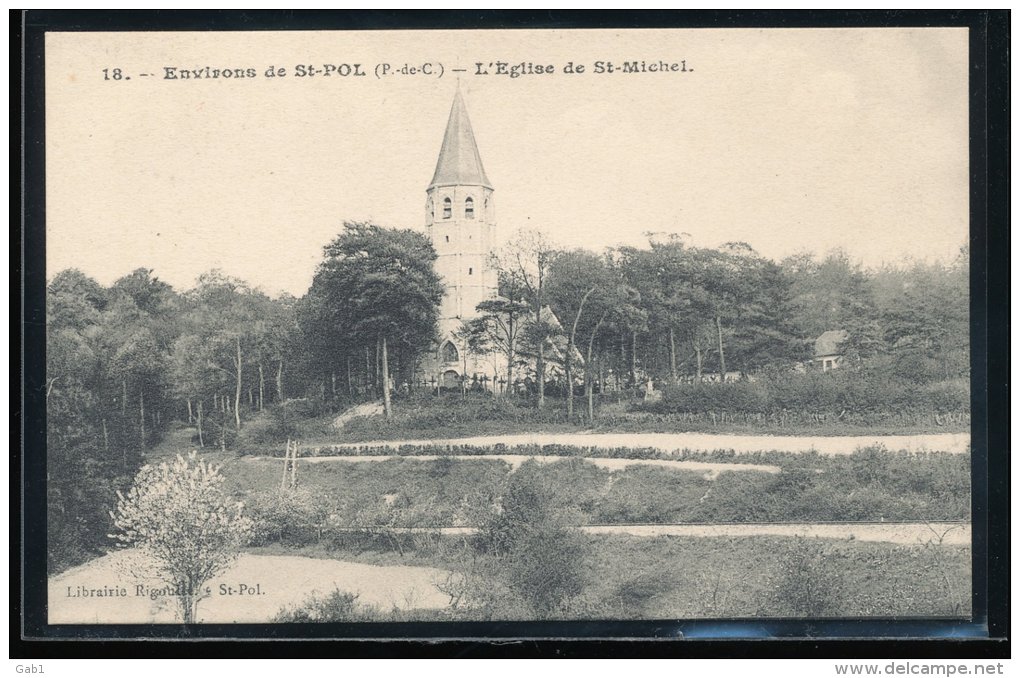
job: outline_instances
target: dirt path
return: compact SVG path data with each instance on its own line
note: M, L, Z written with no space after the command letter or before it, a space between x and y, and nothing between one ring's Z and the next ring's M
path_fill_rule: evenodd
M695 472L702 472L707 479L713 480L719 473L727 471L747 471L777 474L782 470L777 466L755 464L702 462L681 460L605 458L579 458L600 467L616 471L633 466L655 466ZM302 463L363 462L379 462L395 458L426 461L435 461L442 458L462 461L495 460L505 461L513 470L530 459L542 464L553 463L577 457L545 455L531 456L527 455L493 454L489 455L361 455L308 457L300 459ZM256 461L281 463L281 459L261 457L248 459Z
M357 405L346 410L334 419L332 423L333 428L338 431L342 431L347 422L354 418L362 416L373 416L383 414L383 403L380 401L373 401Z
M320 449L353 449L370 447L396 449L403 445L428 446L472 446L476 447L542 445L588 446L601 449L624 448L652 448L669 453L676 453L686 449L695 451L732 450L739 454L772 450L800 453L812 451L827 455L847 455L862 447L881 445L892 451L905 450L914 452L935 451L964 454L970 450L970 434L945 434L868 436L781 436L691 433L608 433L582 432L578 433L529 433L444 439L394 440L346 443L324 446Z
M915 545L933 542L948 546L970 545L971 541L970 523L860 523L822 523L670 524L608 525L581 526L581 530L589 534L626 535L641 537L679 536L698 537L718 537L795 536ZM478 532L476 527L443 527L439 528L386 528L394 533L419 533L432 531L447 535L469 535Z
M329 593L335 588L359 594L358 603L378 606L384 610L420 608L438 609L446 607L449 599L434 584L448 573L440 569L406 566L377 566L334 560L292 556L276 556L244 554L221 576L209 583L212 595L199 604L198 621L208 623L268 623L283 607L299 604L312 592ZM160 590L164 584L137 578L129 572L130 552L118 552L97 559L52 578L48 583L49 624L179 623L175 615L174 599L164 596L149 597L146 586ZM89 592L118 591L125 595L74 595Z
M645 537L673 536L714 537L735 537L768 535L777 536L796 536L905 544L923 544L933 540L936 544L942 536L942 545L969 545L971 541L971 529L969 524L937 523L819 523L811 524L643 525L586 526L582 529L589 534L623 534Z

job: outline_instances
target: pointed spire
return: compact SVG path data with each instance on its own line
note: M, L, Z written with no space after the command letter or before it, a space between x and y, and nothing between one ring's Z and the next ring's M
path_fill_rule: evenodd
M429 187L456 185L477 185L492 188L484 170L469 119L466 107L458 83L435 172Z

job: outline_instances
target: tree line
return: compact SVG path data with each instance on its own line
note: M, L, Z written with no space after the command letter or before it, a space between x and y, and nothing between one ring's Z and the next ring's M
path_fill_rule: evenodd
M252 415L294 397L335 409L359 400L382 397L389 412L391 389L417 389L421 363L435 347L442 282L434 270L435 251L423 234L351 222L327 245L308 292L300 298L270 295L218 270L201 275L192 289L176 291L149 269L138 269L105 287L74 268L59 272L49 282L47 292L47 424L52 534L104 534L105 514L97 508L109 503L110 479L127 481L137 471L144 450L158 441L174 420L190 424L198 447L229 448ZM499 297L481 304L478 317L464 324L461 335L471 347L498 355L507 392L529 392L540 408L552 397L563 398L572 416L579 395L591 416L595 394L612 385L627 388L651 379L667 384L785 369L810 358L814 338L826 330L845 330L847 365L880 364L901 377L927 382L969 375L968 271L966 250L948 264L912 261L866 270L844 253L794 256L775 262L736 242L717 248L695 248L678 236L651 237L646 247L622 247L602 252L554 247L540 232L521 232L491 257L499 278Z
M950 265L910 261L867 271L840 250L821 258L799 254L775 263L741 242L714 248L692 247L679 236L651 237L647 247L622 247L598 253L583 249L559 250L538 232L521 232L491 258L499 277L499 297L480 304L477 317L465 322L461 335L473 350L501 354L501 374L510 384L528 382L541 407L551 386L571 403L577 388L587 397L613 379L619 387L639 384L649 377L666 385L788 368L811 358L815 337L830 329L847 332L842 349L851 364L885 359L895 373L926 381L966 376L969 352L968 273L965 250ZM200 445L228 446L248 415L293 396L345 403L389 394L382 384L415 389L423 358L435 347L442 283L432 266L437 255L425 237L415 231L386 229L369 223L349 223L327 247L307 293L299 299L285 294L276 298L217 270L201 275L192 289L178 292L148 269L139 269L105 287L73 268L56 274L47 287L47 396L50 409L75 406L87 414L104 454L113 457L151 444L172 419L195 425Z

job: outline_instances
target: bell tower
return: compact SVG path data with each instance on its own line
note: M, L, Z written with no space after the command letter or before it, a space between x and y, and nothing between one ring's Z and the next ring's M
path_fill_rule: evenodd
M438 256L436 268L444 283L445 293L440 310L440 344L436 356L440 373L447 375L445 382L453 378L450 372L470 377L470 364L465 370L464 346L455 337L463 322L477 316L476 307L479 302L496 297L498 291L496 274L488 264L488 255L494 244L495 229L493 188L484 170L464 101L458 85L450 112L446 129L433 178L427 188L426 213L426 231Z

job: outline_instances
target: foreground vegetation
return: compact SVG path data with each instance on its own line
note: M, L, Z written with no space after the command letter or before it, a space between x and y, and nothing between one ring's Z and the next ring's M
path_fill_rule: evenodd
M443 537L428 531L397 535L386 531L326 532L306 546L270 544L268 551L283 547L289 552L382 564L427 565L447 572L433 583L450 601L443 611L405 610L386 611L358 605L355 591L321 591L296 608L281 610L276 621L318 621L456 619L598 619L784 616L805 617L965 615L969 610L969 549L945 546L935 531L926 543L907 546L816 539L765 537L733 538L641 538L584 535L575 527L599 500L565 489L593 470L572 459L553 469L528 462L500 481L482 505L474 507L473 524L479 528L475 536ZM641 504L654 505L658 495ZM456 480L443 485L457 488Z
M913 546L784 537L718 538L590 536L579 571L584 586L554 611L538 611L504 583L507 574L472 544L450 538L439 539L418 550L399 551L379 546L339 548L323 544L298 548L262 547L254 552L323 557L381 565L425 565L450 571L475 581L450 590L458 604L445 610L388 610L358 604L355 591L321 591L299 607L281 611L277 621L314 621L318 622L525 619L672 619L738 617L857 617L965 616L969 613L970 549L920 544Z
M245 499L257 518L261 544L311 545L319 542L341 544L353 538L351 529L374 531L381 542L392 542L383 527L414 527L477 526L483 524L518 477L541 474L551 508L569 512L571 524L876 521L950 521L970 518L968 455L894 453L880 449L867 449L850 456L832 457L771 453L741 456L739 461L780 466L780 474L745 471L723 471L710 480L701 472L638 465L612 472L576 457L542 465L528 461L511 474L509 464L495 459L440 459L432 461L398 458L369 462L327 462L300 466L298 488L280 496L281 464L267 461L234 461L225 471L237 496ZM684 455L685 459L704 461L734 461L726 452ZM425 453L447 452L422 448ZM509 449L507 453L530 451Z
M609 472L575 455L584 449L541 449L563 455L563 461L542 465L530 460L514 468L493 458L386 459L375 462L304 462L294 476L282 475L282 460L216 455L225 459L223 491L243 500L249 552L330 558L384 565L428 566L440 570L430 585L449 598L445 609L384 609L358 603L356 585L312 592L303 603L280 610L274 622L772 617L965 616L969 611L969 548L946 545L933 525L929 540L910 545L789 537L633 537L584 534L578 525L613 522L887 520L909 519L925 522L966 518L969 470L967 455L897 453L875 448L840 457L770 452L741 456L741 460L778 465L779 473L723 471L712 480L698 473L640 466ZM719 451L686 455L682 458L726 463L733 455ZM440 535L435 526L466 525L478 528L470 535ZM604 455L650 455L651 451L607 450ZM410 532L393 531L396 526L425 528Z

